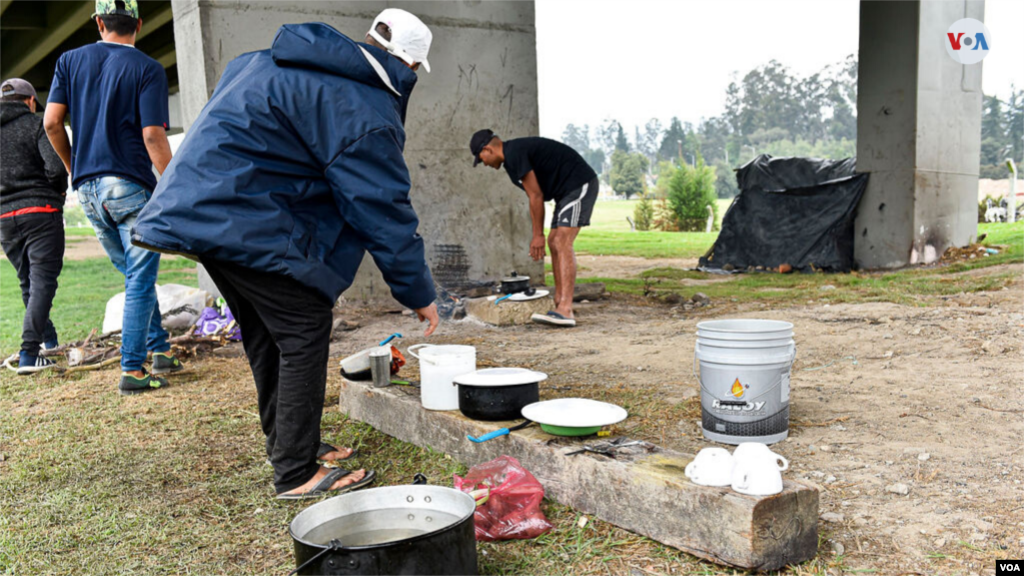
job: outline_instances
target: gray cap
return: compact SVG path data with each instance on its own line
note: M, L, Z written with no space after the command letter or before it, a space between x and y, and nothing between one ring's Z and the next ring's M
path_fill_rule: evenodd
M31 97L37 97L36 91L30 83L20 78L14 78L4 81L0 87L0 96L18 95L26 98Z

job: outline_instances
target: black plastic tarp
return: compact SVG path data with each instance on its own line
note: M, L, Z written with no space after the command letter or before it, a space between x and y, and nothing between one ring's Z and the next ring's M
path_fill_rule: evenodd
M827 160L808 158L773 158L768 155L761 155L738 169L736 175L740 192L723 218L721 231L713 247L700 261L700 268L712 270L745 270L751 267L775 268L788 263L796 271L848 272L853 268L854 220L857 205L866 188L868 174L855 174L855 159Z

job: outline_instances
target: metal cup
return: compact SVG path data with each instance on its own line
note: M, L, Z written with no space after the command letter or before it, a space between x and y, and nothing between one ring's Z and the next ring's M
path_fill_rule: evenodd
M369 356L373 387L385 387L390 385L391 377L391 366L392 354L390 345L384 345L370 352Z

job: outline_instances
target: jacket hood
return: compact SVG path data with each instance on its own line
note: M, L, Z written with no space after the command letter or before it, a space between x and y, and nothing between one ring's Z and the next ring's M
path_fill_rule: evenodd
M355 42L325 23L285 24L278 31L271 48L272 57L277 65L301 67L322 71L386 90L403 102L403 117L406 102L417 80L416 73L384 51L369 45Z
M6 124L11 121L26 115L32 114L30 108L25 104L21 102L0 102L0 125Z

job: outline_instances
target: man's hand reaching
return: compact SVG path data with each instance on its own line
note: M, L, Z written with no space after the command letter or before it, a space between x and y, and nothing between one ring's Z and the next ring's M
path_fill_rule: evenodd
M428 337L434 333L439 324L439 317L436 304L432 302L429 306L414 310L415 311L420 321L429 321L429 325L424 334L425 337Z
M544 259L546 254L545 247L545 240L544 236L534 236L530 245L530 256L535 261L540 261Z

